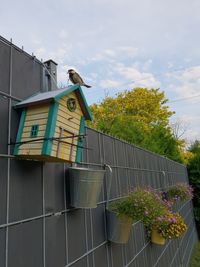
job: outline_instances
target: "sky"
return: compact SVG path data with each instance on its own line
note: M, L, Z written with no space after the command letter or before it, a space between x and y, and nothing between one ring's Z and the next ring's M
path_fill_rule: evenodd
M200 138L200 14L200 0L194 0L79 0L59 0L55 1L49 0L34 0L27 1L23 0L13 1L1 1L0 18L0 35L9 40L12 38L14 44L24 48L25 52L32 53L39 59L47 60L51 58L58 63L58 86L64 86L69 84L67 74L68 68L74 68L82 77L86 83L92 85L92 89L83 89L89 104L101 102L105 96L113 97L116 93L136 87L157 88L165 92L166 97L169 101L168 105L171 110L176 112L171 119L172 124L178 123L181 129L179 133L185 132L183 136L189 143Z

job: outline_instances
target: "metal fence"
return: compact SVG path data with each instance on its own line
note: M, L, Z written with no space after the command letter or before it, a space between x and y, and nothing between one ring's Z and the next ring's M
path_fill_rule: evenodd
M14 103L42 89L44 82L44 69L42 63L4 39L0 37L0 120L1 124L0 137L0 267L103 267L123 267L127 266L148 267L172 267L187 266L194 243L197 238L190 201L176 207L184 217L188 226L187 233L177 240L168 241L166 245L161 247L152 244L146 240L144 229L141 222L135 222L132 228L130 240L126 245L119 245L107 242L106 229L105 210L107 197L108 172L105 178L104 185L98 205L96 209L71 209L68 204L68 178L66 172L68 165L57 163L44 163L33 161L16 160L12 155L12 148L7 144L15 140L20 115L13 108ZM167 187L179 181L187 181L187 169L182 165L150 152L139 148L86 127L85 146L90 149L84 151L81 165L100 169L104 168L104 164L109 164L113 170L113 176L110 196L110 200L122 197L132 188L138 185L145 186L149 185L159 189Z

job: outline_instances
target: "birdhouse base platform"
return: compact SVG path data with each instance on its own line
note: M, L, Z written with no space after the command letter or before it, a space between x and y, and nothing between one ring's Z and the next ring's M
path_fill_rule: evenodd
M24 160L31 160L35 161L48 162L62 162L71 163L75 161L66 160L61 158L59 158L50 156L32 155L19 155L17 156L16 157L16 158Z

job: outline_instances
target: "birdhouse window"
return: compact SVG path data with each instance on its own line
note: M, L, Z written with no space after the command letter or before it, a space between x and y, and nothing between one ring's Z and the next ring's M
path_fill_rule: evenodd
M30 135L31 138L37 137L38 135L39 125L32 125Z
M75 99L70 97L71 98L68 98L66 102L68 110L72 112L74 112L75 111L77 106L76 101Z

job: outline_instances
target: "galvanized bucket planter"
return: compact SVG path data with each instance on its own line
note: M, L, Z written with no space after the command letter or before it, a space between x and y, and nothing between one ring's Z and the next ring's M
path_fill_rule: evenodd
M127 243L129 238L131 229L133 222L134 221L130 218L126 216L117 217L115 212L112 211L107 209L106 211L107 227L107 234L108 240L113 241L111 242L122 244Z
M75 167L71 167L70 169L69 167L70 185L70 202L71 206L79 208L96 208L99 197L103 183L104 176L105 172L105 170L98 170L86 168Z

